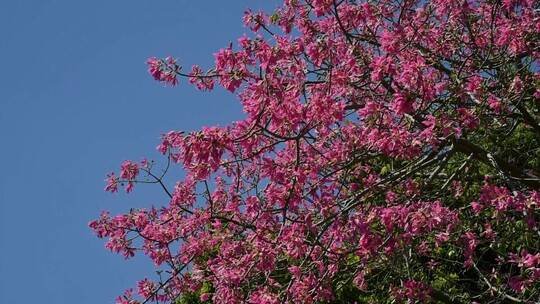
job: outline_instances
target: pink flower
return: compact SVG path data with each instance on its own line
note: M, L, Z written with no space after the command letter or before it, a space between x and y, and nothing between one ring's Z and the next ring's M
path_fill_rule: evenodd
M396 202L397 198L397 194L396 193L392 191L387 191L389 192L386 192L385 198L388 203L391 204L395 202Z
M535 267L540 264L540 253L534 254L534 255L527 252L527 250L522 250L520 255L512 253L509 254L510 260L509 258L509 262L517 264L519 268L531 268Z
M107 175L105 191L107 191L113 193L118 191L118 179L115 175L114 172L111 172L111 173Z
M193 65L189 80L191 84L195 84L198 89L201 90L206 90L210 91L213 90L214 86L214 81L212 77L207 74L203 76L203 73L201 69L198 65Z
M474 213L477 214L478 214L483 210L484 206L476 201L472 201L474 202L471 202L471 206L473 210Z
M354 277L353 282L356 287L361 290L366 290L367 286L367 284L365 281L365 277L364 273L360 272Z
M533 93L534 99L535 97L537 101L540 102L540 90L536 90L534 94Z
M425 284L425 283L413 280L409 280L403 283L403 287L399 289L394 289L393 293L394 297L400 300L406 299L412 301L416 301L423 302L428 300L432 291L429 285Z
M131 181L135 180L135 179L139 172L138 164L127 160L122 163L121 168L121 172L120 174L121 178Z
M508 281L508 285L514 292L519 293L523 292L524 290L524 282L522 278L518 276L512 276Z
M534 255L530 254L526 254L523 258L523 266L527 267L528 268L534 267L538 265L540 261L540 254L536 254Z
M407 99L404 95L400 93L396 93L394 96L394 100L392 104L392 109L398 114L402 114L409 113L413 111L413 106L412 102Z
M467 269L468 268L472 267L473 263L473 255L476 248L478 244L478 241L475 234L471 232L466 232L462 237L463 242L464 240L465 245L463 250L464 252L463 253L466 259L464 265Z
M501 111L501 103L499 99L492 95L491 94L488 98L487 102L490 108L496 113L500 113Z
M153 57L151 57L146 62L148 66L148 71L154 79L168 84L174 87L178 82L177 77L177 73L179 73L181 68L176 62L175 58L169 57L165 58L164 60Z
M161 66L162 64L161 60L154 57L152 57L147 60L148 70L148 72L153 76L155 80L161 80L162 78Z
M243 21L245 26L250 28L253 32L258 32L262 25L263 26L267 26L268 24L268 18L266 14L262 12L253 13L252 11L248 9L244 13Z
M156 287L155 283L147 279L142 280L137 283L138 288L138 294L145 299L150 299L154 297L154 292L156 288Z
M482 81L483 83L483 79L482 77L478 75L473 75L475 76L470 77L467 82L465 86L465 89L469 92L473 93L474 94L479 93L477 92L481 89Z
M521 92L523 89L523 83L520 77L519 76L515 76L511 84L511 90L515 93L521 93Z
M202 293L200 296L200 300L201 302L205 302L211 299L211 294L207 293Z

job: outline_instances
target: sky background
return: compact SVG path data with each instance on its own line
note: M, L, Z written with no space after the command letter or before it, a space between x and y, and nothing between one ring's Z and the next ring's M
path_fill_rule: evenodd
M222 90L204 93L184 83L175 88L166 87L152 80L146 71L145 61L148 57L174 55L188 70L194 62L207 69L213 61L213 53L247 32L241 23L245 8L273 10L279 2L272 0L195 1L177 0L144 1L138 0L14 0L0 2L0 159L2 163L0 178L0 303L79 303L114 303L115 297L144 277L153 277L153 267L145 257L126 260L104 248L104 241L97 239L86 225L106 209L115 214L134 208L162 204L168 200L156 186L137 186L133 194L111 194L103 192L105 173L117 170L124 159L139 160L144 157L161 160L155 148L161 134L170 130L192 130L211 125L224 125L243 116L235 96Z

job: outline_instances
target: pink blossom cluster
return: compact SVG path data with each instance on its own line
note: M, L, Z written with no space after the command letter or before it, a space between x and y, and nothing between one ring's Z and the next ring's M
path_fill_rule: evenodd
M153 57L147 60L148 71L152 76L155 80L174 86L178 84L177 74L180 72L181 68L177 63L175 59L171 57L168 57L164 59L160 59Z

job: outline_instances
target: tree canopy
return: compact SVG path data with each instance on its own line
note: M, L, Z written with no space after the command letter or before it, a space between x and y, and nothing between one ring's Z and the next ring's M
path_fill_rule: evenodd
M119 173L108 175L106 190L115 192L122 188L131 193L138 184L156 184L168 197L165 207L136 209L114 216L106 212L89 224L99 237L107 239L106 247L129 258L140 252L154 261L158 275L145 279L116 299L120 304L156 302L165 303L402 303L425 302L448 303L533 303L540 300L540 62L540 0L429 1L403 0L287 0L273 13L247 11L243 20L252 33L215 53L215 65L207 70L195 65L188 70L174 57L148 59L148 69L153 78L172 86L185 79L201 90L211 91L218 84L238 96L246 117L223 127L210 127L194 132L171 131L163 135L158 147L164 161L123 161ZM168 190L167 172L184 169L186 176Z

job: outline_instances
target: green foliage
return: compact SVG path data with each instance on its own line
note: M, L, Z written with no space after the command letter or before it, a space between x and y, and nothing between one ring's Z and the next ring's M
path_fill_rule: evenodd
M204 301L204 302L200 300L201 295L207 293L212 293L214 290L212 284L209 282L205 282L197 292L186 292L181 295L176 301L175 304L200 304L211 303L211 301Z

